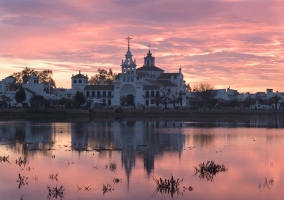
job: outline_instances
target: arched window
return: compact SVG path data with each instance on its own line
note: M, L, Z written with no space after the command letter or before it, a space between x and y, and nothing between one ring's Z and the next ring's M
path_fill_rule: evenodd
M80 78L79 83L82 83L82 80Z
M159 91L156 91L156 97L159 97L160 96Z
M92 97L95 97L95 91L92 91Z
M88 90L86 93L86 97L89 97L90 96L90 92Z
M73 83L77 83L77 82L76 78L73 82Z
M146 91L146 97L149 97L149 91Z
M103 91L103 97L106 97L106 91Z
M151 97L154 97L154 91L151 91Z
M97 97L100 98L101 94L99 90L97 93Z
M147 66L150 66L150 62L151 61L147 60Z
M108 91L108 97L111 97L111 91Z
M127 60L128 65L130 65L130 59Z

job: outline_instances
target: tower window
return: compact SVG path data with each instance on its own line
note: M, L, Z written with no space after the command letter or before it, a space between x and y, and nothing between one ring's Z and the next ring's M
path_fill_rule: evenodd
M130 59L127 60L128 65L130 65Z
M147 66L150 66L150 62L151 61L147 60Z
M79 83L82 83L82 80L80 78Z
M77 82L76 78L73 82L73 83L77 83Z

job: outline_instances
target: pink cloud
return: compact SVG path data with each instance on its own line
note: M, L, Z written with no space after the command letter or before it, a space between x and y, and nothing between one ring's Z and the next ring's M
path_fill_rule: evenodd
M151 51L156 57L157 66L163 68L168 72L175 72L181 64L188 83L207 80L218 86L229 85L243 91L253 87L263 91L268 87L276 88L283 77L284 41L283 2L275 0L259 1L254 0L242 1L219 1L215 0L199 1L151 1L147 0L143 1L123 0L118 2L113 0L101 1L79 1L75 0L67 1L32 1L26 2L14 0L8 1L0 0L0 57L3 61L0 68L8 68L20 64L24 66L40 68L46 67L46 63L57 63L54 70L65 74L65 82L70 82L70 75L77 72L76 68L80 67L88 73L96 73L97 68L102 67L107 68L111 67L116 72L120 72L120 63L127 49L127 44L124 38L130 35L133 39L131 43L131 51L140 67L143 63L143 57L147 52L147 46L151 43ZM6 71L2 78L10 74ZM43 63L35 67L35 63ZM91 67L84 68L84 64Z

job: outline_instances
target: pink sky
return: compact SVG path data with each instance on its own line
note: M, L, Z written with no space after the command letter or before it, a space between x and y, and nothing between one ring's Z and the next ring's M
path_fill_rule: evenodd
M177 72L181 65L187 83L194 84L201 81L211 83L217 88L225 88L229 86L242 92L251 92L264 91L268 88L272 88L276 91L284 91L284 30L284 0L163 0L157 1L143 0L105 0L101 1L87 0L51 0L47 1L37 0L0 0L0 61L1 79L27 67L39 70L49 69L53 71L57 87L71 87L70 77L80 71L90 77L96 73L98 68L111 69L116 72L120 72L121 59L123 59L127 49L126 36L132 37L131 44L131 51L139 67L143 65L143 57L147 52L150 43L152 52L156 58L156 66L163 69L167 72Z

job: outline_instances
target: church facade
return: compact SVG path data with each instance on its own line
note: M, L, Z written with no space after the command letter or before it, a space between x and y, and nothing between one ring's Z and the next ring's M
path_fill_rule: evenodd
M142 67L137 68L136 60L134 59L130 50L130 46L129 42L131 38L128 37L128 48L124 59L122 59L121 67L121 71L117 76L112 85L105 85L102 79L99 85L86 85L88 78L80 73L72 77L72 90L73 92L82 90L88 102L103 102L107 105L114 106L127 105L144 106L149 107L158 105L171 106L186 106L185 83L181 68L179 68L177 73L165 73L163 69L156 67L155 59L150 50L144 58L144 63ZM79 85L79 80L80 82L80 88Z

